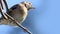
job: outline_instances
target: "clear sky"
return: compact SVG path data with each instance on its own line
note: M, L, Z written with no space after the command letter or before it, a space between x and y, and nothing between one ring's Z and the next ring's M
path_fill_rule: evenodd
M37 9L31 10L30 10L28 15L26 19L22 24L22 25L26 27L34 34L60 34L60 0L28 0L26 1L32 2L33 6ZM0 25L0 34L28 34L26 33L22 30L23 29L12 27L13 26ZM15 4L22 2L20 1L25 1L23 0L7 0L8 2L9 8Z

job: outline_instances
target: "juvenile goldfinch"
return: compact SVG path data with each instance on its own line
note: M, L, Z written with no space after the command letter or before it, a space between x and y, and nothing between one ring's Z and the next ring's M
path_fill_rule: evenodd
M6 13L15 19L21 24L26 18L28 14L28 10L33 9L35 8L31 6L33 5L29 2L22 2L19 4L17 4L13 6L9 9L10 10L6 12ZM12 21L12 20L8 18L9 19L4 19L2 16L0 19L0 24L10 25L15 26L17 26L17 24Z

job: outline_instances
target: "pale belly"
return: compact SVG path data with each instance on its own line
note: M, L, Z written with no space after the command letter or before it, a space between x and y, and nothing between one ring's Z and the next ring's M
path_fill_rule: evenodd
M17 20L17 21L21 23L26 19L27 15L28 14L23 14L17 13L15 12L12 17Z

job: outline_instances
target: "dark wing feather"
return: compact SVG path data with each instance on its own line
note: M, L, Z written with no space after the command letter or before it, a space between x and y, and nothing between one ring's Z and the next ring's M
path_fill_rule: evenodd
M18 7L18 4L15 5L10 8L10 9L14 10L15 9Z
M16 9L18 6L18 4L17 4L13 6L9 9L10 10L5 13L10 14L12 10Z

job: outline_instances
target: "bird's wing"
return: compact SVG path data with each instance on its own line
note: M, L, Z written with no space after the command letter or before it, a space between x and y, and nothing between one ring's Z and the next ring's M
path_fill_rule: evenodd
M10 10L6 12L8 13L13 10L17 8L18 6L18 4L17 4L13 6L9 9Z
M18 7L18 4L16 4L10 8L9 11L5 12L8 14L11 14L9 13Z
M10 8L10 9L14 10L15 9L18 7L18 4L15 5Z

